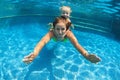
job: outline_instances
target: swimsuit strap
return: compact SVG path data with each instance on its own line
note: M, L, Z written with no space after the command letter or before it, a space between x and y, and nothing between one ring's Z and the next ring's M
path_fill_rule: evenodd
M53 41L57 42L57 40L54 36L53 39L52 37Z
M53 39L52 37L53 41L57 42L58 41L57 38L53 37ZM69 39L66 37L61 41L65 42Z

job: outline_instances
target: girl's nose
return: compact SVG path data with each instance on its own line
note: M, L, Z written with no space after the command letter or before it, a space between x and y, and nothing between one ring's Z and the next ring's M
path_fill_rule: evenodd
M62 30L59 30L59 34L62 34Z
M63 14L66 16L68 14Z

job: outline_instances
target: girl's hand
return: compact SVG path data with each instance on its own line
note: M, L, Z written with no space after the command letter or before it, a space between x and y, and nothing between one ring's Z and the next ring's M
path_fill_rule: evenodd
M99 63L97 62L101 61L101 59L95 55L93 54L87 54L89 55L85 58L88 60L93 63Z
M23 62L27 63L28 64L32 62L35 57L33 53L30 53L30 54L24 57Z

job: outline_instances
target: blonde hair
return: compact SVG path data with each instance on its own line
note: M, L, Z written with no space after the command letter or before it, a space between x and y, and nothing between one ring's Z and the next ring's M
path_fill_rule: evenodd
M65 11L71 13L72 11L70 7L68 6L62 6L61 8L60 6L60 11Z

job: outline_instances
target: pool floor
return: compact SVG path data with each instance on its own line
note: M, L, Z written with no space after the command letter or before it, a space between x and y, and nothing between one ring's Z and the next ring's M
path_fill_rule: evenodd
M45 24L33 23L29 24L25 24L13 25L0 28L0 55L0 80L119 80L120 78L120 53L119 55L120 49L120 43L118 42L114 39L99 35L93 33L77 31L78 30L72 30L73 32L76 36L80 44L90 53L92 53L97 55L103 60L97 64L95 64L91 63L84 58L73 46L70 42L71 41L63 42L55 42L52 40L46 45L44 47L40 53L36 58L31 64L26 64L22 62L23 57L33 51L33 50L35 46L42 37L43 36L47 33L48 29Z

